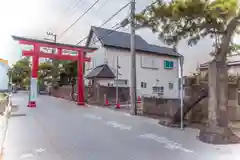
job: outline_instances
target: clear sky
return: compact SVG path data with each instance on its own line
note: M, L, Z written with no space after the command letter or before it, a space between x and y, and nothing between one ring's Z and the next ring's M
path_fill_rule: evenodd
M17 44L11 39L11 35L15 35L33 38L43 39L46 35L47 30L57 33L59 35L79 16L93 4L95 0L2 0L0 3L0 18L1 22L0 29L0 58L8 59L11 65L13 63L21 57L21 53ZM129 2L129 0L100 0L98 4L72 28L57 41L61 42L75 44L80 40L87 36L91 25L99 26L102 23L123 6ZM198 64L209 60L208 53L212 50L211 45L211 40L207 39L203 39L197 46L191 48L187 46L186 42L181 43L178 48L181 54L185 55L185 73L190 73L195 71ZM163 45L151 31L147 29L142 29L136 32L151 44ZM129 8L127 8L111 21L103 27L110 28L127 16L129 12ZM136 0L136 11L139 12L154 0Z

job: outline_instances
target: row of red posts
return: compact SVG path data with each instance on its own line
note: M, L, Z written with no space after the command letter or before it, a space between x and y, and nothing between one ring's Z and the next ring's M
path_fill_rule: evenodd
M109 106L110 105L108 99L106 95L105 97L105 106ZM141 103L141 98L142 97L138 96L137 101L137 103ZM115 108L118 109L122 108L120 107L120 103L117 103Z

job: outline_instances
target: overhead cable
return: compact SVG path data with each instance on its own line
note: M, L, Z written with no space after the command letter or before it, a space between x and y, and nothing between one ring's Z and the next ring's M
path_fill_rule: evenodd
M72 27L82 18L97 4L100 0L96 0L84 13L80 16L67 28L61 33L63 34L60 34L58 38L60 38Z
M104 26L106 24L110 21L116 16L124 9L130 4L130 2L128 3L121 8L110 17L99 26L100 27ZM76 45L80 44L81 43L87 39L88 37L87 35L86 37L79 41ZM113 26L112 28L116 26L117 25Z

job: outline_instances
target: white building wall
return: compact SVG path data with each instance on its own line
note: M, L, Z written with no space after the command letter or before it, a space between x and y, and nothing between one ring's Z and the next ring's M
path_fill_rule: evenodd
M240 65L236 65L234 66L230 66L228 72L230 73L228 74L236 75L240 75Z
M9 79L7 74L8 70L9 67L5 64L4 65L1 61L0 63L0 74L1 72L0 77L0 90L7 90L8 88Z
M85 68L85 74L84 74L85 76L93 69L98 66L102 64L104 64L105 58L106 49L104 47L103 47L98 48L95 52L89 53L87 53L86 56L87 57L91 58L91 61L86 63ZM89 84L88 83L88 80L85 80L85 85Z
M114 84L114 80L108 79L97 79L96 82L98 83L102 86L110 86L107 84Z
M159 56L151 54L141 53L137 52L136 58L137 78L137 95L143 95L154 96L152 87L157 86L159 87L162 86L164 87L164 95L161 97L168 98L178 98L179 96L178 71L178 62L177 58L173 58L164 56ZM130 86L131 82L130 80L131 74L130 70L131 66L130 59L130 55L129 51L125 50L113 49L107 48L106 51L108 62L109 67L113 69L114 70L116 70L117 62L117 55L118 57L119 65L120 67L119 72L120 74L118 78L120 79L124 79L128 80L128 83ZM144 56L144 58L150 57L150 58L155 60L155 64L157 69L150 69L142 68L141 65L141 57ZM174 62L174 68L170 70L168 70L164 69L164 60L170 60ZM141 88L141 82L145 82L147 84L146 88ZM173 83L173 87L171 90L169 87L169 83Z
M169 98L179 98L179 70L178 59L173 57L164 56L160 56L141 52L137 52L136 58L137 78L137 95L157 96L157 94L153 94L153 90L152 87L157 86L159 87L164 86L164 95L160 97ZM111 48L106 48L102 46L100 42L94 43L94 37L90 43L90 47L96 47L99 49L93 53L89 53L86 55L92 59L90 63L86 66L85 71L85 76L93 69L97 66L102 64L107 63L112 71L116 76L117 62L117 56L118 58L119 66L120 66L118 78L119 79L128 81L126 86L130 86L131 81L130 80L131 75L130 68L131 68L130 64L130 54L128 50L123 50ZM155 67L156 69L142 68L142 56L144 60L149 58L155 62ZM164 69L164 60L170 60L174 62L174 69ZM114 85L114 81L110 80L99 80L98 82L102 85L107 85L109 83ZM147 84L145 89L141 87L141 82L145 82ZM171 90L169 87L169 83L173 83L173 87ZM89 84L87 80L85 80L85 84ZM92 36L95 37L95 35Z
M94 47L99 48L94 52L85 54L87 55L85 56L91 58L91 61L87 63L86 62L85 69L85 74L84 74L85 76L88 75L89 72L96 67L102 64L104 64L106 53L106 49L103 47L102 46L101 42L98 40L96 35L94 34L92 35L92 39L90 40L89 47ZM84 82L86 86L87 84L88 86L88 82L89 82L86 78Z

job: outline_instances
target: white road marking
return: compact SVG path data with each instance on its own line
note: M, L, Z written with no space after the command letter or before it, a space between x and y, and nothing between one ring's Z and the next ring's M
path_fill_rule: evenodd
M39 153L45 152L45 149L44 148L40 148L35 150L38 154Z
M123 124L120 124L116 122L112 121L108 121L107 123L106 121L106 124L114 128L119 128L121 130L126 130L131 131L132 130L132 126L128 126Z
M155 141L159 143L165 144L165 146L163 147L173 150L178 149L185 152L189 153L193 153L193 151L185 148L183 147L182 146L182 145L175 142L171 141L164 137L159 137L156 135L149 133L150 134L145 134L138 136L141 138L150 139Z
M124 113L125 116L132 116L132 115L128 113Z
M103 119L99 116L92 114L84 114L84 117L87 118L97 120L101 120Z
M21 155L20 159L21 158L22 159L26 159L33 158L35 156L33 154L29 153Z
M85 105L89 107L90 108L100 108L98 106L94 105L90 105L86 103Z

